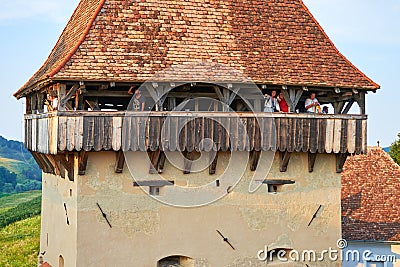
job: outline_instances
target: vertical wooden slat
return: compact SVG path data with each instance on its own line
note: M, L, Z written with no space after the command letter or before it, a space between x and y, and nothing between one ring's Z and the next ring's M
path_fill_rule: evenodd
M348 128L348 120L346 119L342 119L341 135L340 146L340 152L342 153L346 153L347 151L347 146L348 142L347 140L348 136L347 132Z
M356 153L359 154L362 152L362 145L363 139L362 130L363 132L362 125L362 120L358 119L356 121L356 142L355 140Z
M309 150L310 146L310 137L311 123L311 119L303 119L303 127L302 134L303 132L302 146L302 150L303 152L307 152Z
M351 119L349 120L348 120L347 139L347 144L348 152L352 154L355 153L355 149L356 133L356 121L355 119Z
M112 117L108 117L108 116L104 118L104 139L103 148L104 150L108 150L112 149L113 130L113 124L112 126L113 121Z
M325 152L328 153L332 153L333 149L334 137L335 123L334 119L327 119L326 122L326 126L325 145Z
M149 121L147 116L139 116L138 119L139 119L138 124L139 135L138 133L139 140L138 147L140 151L146 151L147 149L148 140L149 136Z
M122 135L122 117L113 117L112 128L112 147L114 151L118 151L121 149Z
M309 151L313 152L311 153L316 153L317 149L318 149L317 144L318 146L318 123L316 118L312 118L314 119L310 119L310 127L309 146Z
M296 120L295 137L295 149L298 153L299 152L302 150L303 137L303 133L302 129L303 125L303 119L299 119L301 118L297 119Z
M92 117L86 116L88 117L84 117L83 126L84 124L83 139L83 148L85 151L89 151L93 149L94 141L94 117Z
M326 128L327 120L325 119L320 119L319 125L319 129L318 146L318 152L320 153L324 153L325 149L326 135Z
M338 153L340 152L341 136L342 124L342 120L338 119L335 119L334 121L334 125L333 142L333 151L334 153Z
M66 142L67 128L67 117L64 117L60 116L59 118L59 122L58 139L58 150L61 151L65 151L66 149Z
M363 136L362 145L362 153L367 153L367 120L365 119L363 120L362 121L362 138Z
M75 126L76 126L76 122L75 117L67 117L67 121L66 136L66 147L68 151L71 151L75 149L75 131L78 130Z

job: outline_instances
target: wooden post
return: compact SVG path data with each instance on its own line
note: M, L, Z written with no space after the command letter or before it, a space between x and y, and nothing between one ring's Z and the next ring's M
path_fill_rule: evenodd
M291 156L291 153L287 151L281 153L280 171L281 172L285 172L287 171L287 167Z
M124 162L125 164L125 159L124 154L122 150L119 150L116 154L116 155L115 172L117 173L121 173L123 172Z
M313 172L314 168L315 160L316 162L317 153L314 153L308 152L308 168L309 172Z
M64 105L61 105L61 99L63 99L65 97L66 93L66 85L64 84L59 83L56 85L57 91L58 105L57 109L61 111L65 111L66 109Z

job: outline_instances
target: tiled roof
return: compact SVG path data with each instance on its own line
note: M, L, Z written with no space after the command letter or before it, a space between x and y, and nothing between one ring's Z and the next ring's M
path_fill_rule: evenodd
M377 147L370 147L366 155L359 155L347 158L342 175L342 226L343 238L350 240L398 241L400 241L400 166L395 163L386 152Z
M375 83L353 65L338 51L308 10L301 0L206 0L135 0L131 1L111 0L82 0L47 60L37 73L15 94L21 98L21 92L32 88L48 77L54 80L131 81L145 81L156 72L171 66L189 62L223 64L242 72L247 77L258 83L289 85L327 86L351 88L378 89L379 85ZM208 81L214 77L199 77Z
M46 262L42 264L41 263L40 267L53 267L48 263Z

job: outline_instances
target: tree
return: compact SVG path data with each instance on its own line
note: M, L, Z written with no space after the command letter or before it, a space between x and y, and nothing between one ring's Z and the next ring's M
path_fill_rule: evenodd
M394 142L391 144L389 154L393 159L396 163L400 165L400 133L398 133L398 139Z

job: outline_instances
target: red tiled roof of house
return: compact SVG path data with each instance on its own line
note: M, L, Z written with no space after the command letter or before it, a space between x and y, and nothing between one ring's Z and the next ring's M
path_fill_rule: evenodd
M380 87L348 61L335 47L301 0L250 0L246 1L226 0L191 0L187 1L177 0L126 1L116 0L81 0L81 1L47 60L39 70L14 96L19 97L47 79L58 80L135 82L147 80L156 72L171 66L189 62L211 62L226 65L243 73L245 77L251 78L253 82L268 84L318 86L370 89L376 89ZM208 81L211 77L201 77Z
M44 263L39 266L41 267L52 267L49 263L45 262Z
M342 175L342 226L343 238L350 240L398 241L400 241L400 166L395 163L386 152L377 147L370 147L367 154L349 157L346 161Z

